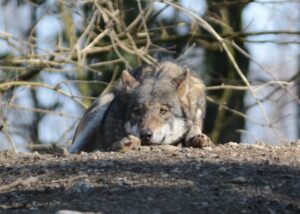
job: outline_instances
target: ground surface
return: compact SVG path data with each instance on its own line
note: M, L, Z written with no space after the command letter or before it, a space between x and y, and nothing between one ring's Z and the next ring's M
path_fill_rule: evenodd
M232 143L212 148L196 149L169 147L156 148L142 147L141 151L133 151L126 153L105 153L99 152L76 155L67 155L16 154L5 152L0 153L0 213L54 213L60 210L74 210L84 212L111 213L268 213L300 213L300 144L282 146L240 145Z

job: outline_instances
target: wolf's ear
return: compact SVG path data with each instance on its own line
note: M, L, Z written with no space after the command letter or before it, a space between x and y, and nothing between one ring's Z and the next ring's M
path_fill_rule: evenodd
M133 89L139 84L137 80L126 70L125 69L122 73L121 77L123 88L126 93L131 91Z
M184 73L179 76L173 79L172 81L175 85L176 86L178 95L181 96L187 93L188 89L188 84L190 73L190 72L189 68L185 68Z

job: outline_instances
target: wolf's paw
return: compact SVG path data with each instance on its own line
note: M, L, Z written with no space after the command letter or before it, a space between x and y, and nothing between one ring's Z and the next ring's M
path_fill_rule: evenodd
M128 135L128 136L123 138L123 139L119 141L114 143L112 147L113 152L114 151L118 151L125 152L132 150L136 150L141 146L141 142L140 139L132 135Z
M210 138L206 135L202 133L200 134L198 134L194 136L192 136L187 139L186 146L189 147L200 148L213 146L214 145Z

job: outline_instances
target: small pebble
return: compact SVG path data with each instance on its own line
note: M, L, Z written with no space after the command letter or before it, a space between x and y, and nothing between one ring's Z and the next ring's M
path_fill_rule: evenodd
M161 145L157 147L159 147L159 149L160 149L164 152L170 153L175 152L180 150L180 148L176 146L170 145Z
M56 212L54 213L56 214L84 214L82 212L69 210L60 210Z
M80 182L75 183L72 187L71 191L77 193L83 193L87 192L92 188L90 184L90 183L82 181L78 181Z
M181 149L182 154L183 153L187 153L191 151L191 149L186 147L182 148Z
M229 142L228 145L233 146L238 146L239 144L235 142Z
M147 152L151 151L151 148L148 146L141 146L139 149L140 151Z
M217 171L222 172L226 172L228 170L224 167L220 167Z
M245 183L246 182L246 178L242 176L238 176L240 177L237 177L231 180L232 183Z
M162 173L160 174L162 178L168 178L169 176L169 175L165 173Z
M209 205L209 203L204 201L202 203L201 201L200 207L203 208L207 208Z
M214 150L211 148L213 147L203 147L203 150L210 151Z

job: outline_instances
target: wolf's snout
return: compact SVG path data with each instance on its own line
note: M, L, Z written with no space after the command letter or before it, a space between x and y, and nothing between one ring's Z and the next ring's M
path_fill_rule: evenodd
M141 131L140 135L142 140L144 141L148 141L152 139L153 137L153 131L149 129L145 129L147 130L141 130Z

